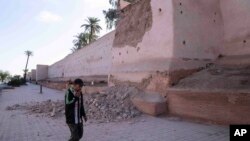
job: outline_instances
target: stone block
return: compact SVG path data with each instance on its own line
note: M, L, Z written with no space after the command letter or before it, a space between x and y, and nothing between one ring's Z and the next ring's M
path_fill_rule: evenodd
M144 113L154 116L157 116L166 113L167 109L167 107L166 100L159 94L141 94L136 96L132 98L131 99L132 103L137 107L137 109Z

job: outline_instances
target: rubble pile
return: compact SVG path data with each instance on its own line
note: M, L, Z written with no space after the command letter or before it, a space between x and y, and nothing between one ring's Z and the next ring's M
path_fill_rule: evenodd
M34 102L26 103L19 105L21 104L14 104L16 105L6 107L6 110L25 110L26 112L26 114L35 114L36 116L49 117L61 117L64 113L64 101L56 101L46 100L48 101L40 102Z
M129 119L141 115L141 112L138 111L132 103L130 99L130 97L132 97L140 92L139 90L133 87L127 86L115 86L113 87L107 88L104 92L97 94L85 94L84 97L84 103L87 115L89 119L93 119L95 120L104 122L117 121Z
M132 97L140 92L141 91L136 88L128 86L113 86L115 87L110 87L101 93L89 94L85 94L83 95L84 99L84 104L87 116L90 121L106 122L126 120L127 119L133 118L141 115L141 112L138 111L132 103L130 99ZM28 114L35 114L36 116L49 117L62 117L64 114L64 101L56 101L56 102L49 100L42 102L36 102L26 103L21 105L17 104L12 106L8 106L5 110L26 110Z

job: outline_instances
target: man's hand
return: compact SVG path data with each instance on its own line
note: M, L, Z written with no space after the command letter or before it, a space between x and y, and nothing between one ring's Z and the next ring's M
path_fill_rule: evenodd
M75 95L76 97L80 97L81 95L81 93L80 92L76 92Z
M85 122L87 122L87 117L85 116L83 116Z

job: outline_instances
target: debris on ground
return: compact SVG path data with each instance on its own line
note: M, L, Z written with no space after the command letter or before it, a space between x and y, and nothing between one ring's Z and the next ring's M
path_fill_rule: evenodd
M56 101L46 100L48 101L38 102L33 102L21 104L14 104L16 105L6 107L6 110L25 110L26 112L26 114L35 114L36 116L47 117L55 117L53 118L62 117L60 116L64 115L64 101Z
M129 86L115 86L107 88L104 92L103 92L99 94L90 94L84 95L84 103L87 115L89 119L93 119L102 122L119 121L133 118L141 115L141 114L132 103L130 99L132 97L140 92L137 88Z
M132 103L130 99L132 97L136 95L141 92L137 88L129 86L114 86L108 88L104 91L102 93L90 94L84 94L84 104L87 115L89 120L92 121L104 122L119 121L133 118L141 115L141 114ZM33 114L37 116L48 117L54 117L52 118L60 117L64 116L64 101L56 101L56 102L49 100L42 102L34 102L22 104L14 104L16 105L6 107L6 110L25 110L27 114Z

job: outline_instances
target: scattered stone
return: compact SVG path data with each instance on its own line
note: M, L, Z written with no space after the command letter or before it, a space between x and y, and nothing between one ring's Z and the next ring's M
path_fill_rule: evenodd
M100 122L105 122L118 121L130 119L141 115L141 112L137 110L135 106L133 104L129 98L141 92L137 88L130 86L114 86L108 88L101 93L95 94L85 94L84 97L84 102L85 108L88 118L92 120L96 120Z
M102 123L108 122L125 120L133 118L141 115L141 112L137 110L133 104L130 99L142 91L134 87L130 86L114 86L106 89L101 93L89 94L83 94L84 100L84 104L87 116L90 122L96 121ZM33 114L38 117L48 117L55 118L64 116L65 111L64 108L64 101L54 101L48 100L43 102L37 102L25 103L21 105L16 104L16 105L6 107L6 110L26 110L28 114Z
M26 114L30 115L34 114L37 117L61 117L63 115L62 111L64 111L64 101L56 101L46 100L48 101L40 102L35 102L25 103L21 105L17 104L16 104L12 106L8 106L7 105L6 110L23 110L27 111ZM56 110L57 108L57 112ZM59 111L61 112L58 112Z

